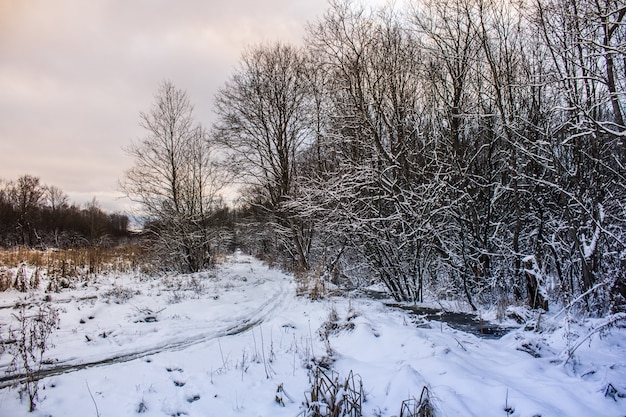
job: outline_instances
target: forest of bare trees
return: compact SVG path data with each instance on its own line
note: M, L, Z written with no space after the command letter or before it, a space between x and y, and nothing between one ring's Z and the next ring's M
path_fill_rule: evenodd
M217 248L239 246L297 272L353 288L379 281L396 300L421 302L426 292L437 297L464 300L473 308L522 302L547 310L551 300L566 304L582 296L586 309L601 314L626 308L626 164L624 109L626 102L626 5L616 0L423 0L371 10L353 1L333 0L326 14L310 24L301 46L278 43L251 46L213 101L217 119L208 132L195 122L187 94L165 81L151 110L140 117L148 135L127 149L136 162L121 184L128 196L143 206L155 244L164 259L179 270L196 271L210 265ZM224 165L240 186L241 198L235 210L226 207L219 195L225 182Z
M114 245L129 237L129 219L127 215L119 213L107 213L100 208L95 199L89 204L83 207L70 203L69 198L59 187L41 184L39 177L24 175L13 181L0 181L0 247L9 248L19 246L34 248L73 248L97 245L104 246Z
M626 102L626 4L617 0L420 0L407 5L372 10L350 1L332 1L325 15L308 26L308 34L301 48L280 43L252 46L242 57L241 64L216 96L217 121L211 131L211 140L221 145L244 188L241 228L247 230L241 244L282 261L285 266L349 285L364 285L374 277L398 300L422 301L425 290L440 297L462 298L473 307L524 301L534 308L548 309L550 299L566 303L584 294L587 308L598 313L623 309L626 292L626 164L624 109Z

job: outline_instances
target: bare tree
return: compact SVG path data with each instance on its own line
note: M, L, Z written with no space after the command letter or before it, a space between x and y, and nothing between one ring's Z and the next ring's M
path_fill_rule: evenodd
M58 210L67 206L69 202L69 198L67 194L62 190L58 187L54 186L46 186L45 189L44 197L47 204L54 213Z
M427 242L433 240L428 214L433 208L439 182L433 181L437 168L432 159L432 143L423 130L430 113L425 103L422 61L424 57L412 32L403 27L403 16L391 7L375 13L352 3L337 1L320 21L310 27L308 45L317 65L328 78L324 85L329 104L327 109L325 136L316 142L316 146L323 146L326 160L323 166L327 170L310 179L309 187L300 204L303 216L318 217L320 234L335 237L341 244L328 260L330 270L337 264L337 256L345 254L369 267L369 274L377 277L398 300L421 300L430 252Z
M488 258L482 255L489 252L486 239L491 221L491 206L493 187L493 136L485 135L481 125L487 111L480 102L484 87L481 81L481 56L479 36L472 22L476 19L476 2L469 0L448 0L444 1L425 1L416 5L411 14L412 26L417 32L419 45L425 51L423 69L427 94L427 102L432 114L425 130L435 143L438 172L437 180L444 182L436 215L436 226L432 243L438 253L436 267L440 276L448 278L446 286L461 287L470 305L474 308L474 288L480 286L480 282L488 272Z
M197 271L209 265L211 261L213 231L208 229L208 225L217 205L221 203L218 194L225 181L212 156L211 146L204 129L193 119L193 108L186 93L166 81L161 84L152 107L147 113L141 113L141 125L146 131L146 136L141 140L132 142L127 151L135 160L135 166L127 171L120 187L130 199L140 204L143 212L148 218L158 251L172 261L177 268L184 271Z
M571 294L586 292L601 282L616 280L624 282L623 263L618 254L625 250L624 228L626 224L623 207L626 203L624 135L626 130L623 119L624 77L618 77L625 72L626 7L621 1L561 0L536 0L538 30L550 54L551 64L552 88L558 91L561 100L550 109L549 146L555 179L551 186L558 197L562 220L553 231L552 246L555 261L561 266L560 274ZM607 306L604 292L599 291L597 305L601 310Z
M61 247L60 235L62 211L67 209L69 200L68 196L59 188L55 186L47 186L45 189L45 193L44 197L50 210L50 216L47 227L49 228L56 247Z
M307 70L305 57L297 48L278 43L270 46L262 46L250 49L241 57L241 66L215 97L215 104L218 120L214 127L213 136L227 151L230 158L229 164L252 193L250 202L265 211L272 226L271 231L282 247L296 260L298 268L305 270L309 269L308 252L311 232L310 225L296 221L285 205L296 190L297 156L310 140L311 128L309 86L306 75Z
M9 197L18 215L17 228L21 245L32 245L36 243L37 234L36 227L36 218L44 193L44 189L40 184L40 178L29 175L22 175L16 182L9 185Z

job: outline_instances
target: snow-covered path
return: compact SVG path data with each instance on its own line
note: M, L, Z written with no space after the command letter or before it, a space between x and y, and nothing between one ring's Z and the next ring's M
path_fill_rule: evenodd
M289 277L268 268L250 258L239 254L234 256L217 271L193 275L183 279L182 286L177 284L173 286L156 281L144 283L141 290L134 288L133 282L125 282L131 277L120 277L108 280L101 278L100 282L75 292L73 297L59 296L59 300L55 300L61 310L61 323L53 342L56 347L49 352L54 362L42 370L41 377L48 377L92 367L126 362L162 352L180 350L209 340L240 333L258 325L275 312L280 310L291 289ZM6 374L7 362L3 361L0 366L0 389L9 386L23 375ZM34 306L40 302L40 294L32 294L22 302ZM7 304L0 312L0 317L7 320L7 315L16 313ZM191 298L182 303L180 299L187 296ZM91 292L108 295L99 297Z
M337 297L318 301L296 296L296 285L290 276L271 269L251 257L236 254L212 273L154 279L132 276L102 276L82 287L51 295L53 304L62 311L60 328L54 335L55 348L46 356L54 361L51 373L40 381L40 398L36 412L30 414L14 388L0 388L0 416L14 417L143 416L273 416L296 417L302 410L302 402L310 389L308 373L314 359L332 363L333 369L344 377L352 372L361 376L367 400L363 404L364 417L399 416L401 401L419 396L423 386L428 386L439 416L523 417L542 416L592 416L625 417L626 398L604 396L608 384L626 394L626 329L618 327L583 344L565 367L558 355L568 341L585 335L592 321L571 322L568 331L550 325L550 316L544 318L544 332L516 330L497 340L481 339L438 322L414 324L407 312L385 306L383 301ZM13 304L19 295L23 302L37 304L46 294L42 291L30 293L25 301L19 293L0 293L0 307ZM8 323L15 310L0 308L0 326ZM275 402L278 386L282 387L283 405ZM9 361L7 354L0 357L0 366L6 367ZM540 357L535 357L524 351L526 346Z

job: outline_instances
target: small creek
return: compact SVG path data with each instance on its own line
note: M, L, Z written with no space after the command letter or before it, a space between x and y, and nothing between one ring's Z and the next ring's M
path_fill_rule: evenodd
M386 306L397 308L408 311L413 315L424 321L437 321L445 323L454 329L473 334L479 337L487 339L499 339L514 328L501 326L495 323L485 321L473 314L468 313L450 312L437 309L413 305L407 305L391 303L385 303Z
M497 324L480 319L477 315L469 313L450 312L439 309L414 305L409 305L390 302L384 302L390 299L388 294L384 292L375 290L361 290L358 292L367 298L383 301L386 306L401 309L407 311L421 322L432 321L437 321L445 323L454 329L473 334L479 337L487 339L498 339L513 330L515 328L502 326Z

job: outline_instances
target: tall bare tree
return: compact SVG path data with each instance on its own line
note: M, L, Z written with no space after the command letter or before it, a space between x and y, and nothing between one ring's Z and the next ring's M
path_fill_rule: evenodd
M310 140L311 131L310 100L310 87L306 76L307 70L305 56L295 47L278 43L273 45L254 47L242 55L240 67L215 97L215 104L218 120L214 127L213 136L228 152L230 159L230 167L239 173L243 183L253 190L251 202L267 214L272 225L272 231L282 247L290 253L297 263L297 267L304 270L309 268L308 254L311 231L310 225L297 221L291 214L285 204L296 192L297 163L298 155Z
M224 179L212 156L212 148L204 129L194 119L192 106L186 93L168 81L164 81L155 96L155 101L149 111L140 115L141 125L147 133L143 139L132 142L126 152L135 159L135 165L126 172L125 178L120 184L122 189L130 199L140 204L142 211L148 218L158 251L174 264L179 269L185 271L197 271L211 264L212 247L215 231L208 228L216 207L221 201L218 194L224 184Z

